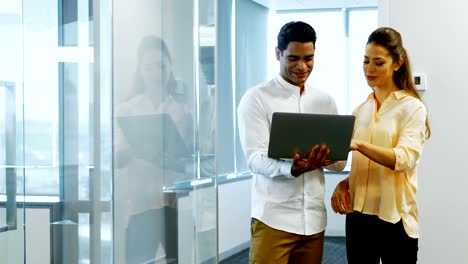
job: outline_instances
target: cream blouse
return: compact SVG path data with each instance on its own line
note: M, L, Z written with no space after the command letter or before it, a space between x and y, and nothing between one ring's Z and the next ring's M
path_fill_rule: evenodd
M378 110L374 93L369 95L368 99L355 110L356 121L353 138L362 140L378 146L393 148L396 158L395 170L390 169L371 160L356 150L352 155L352 165L349 180L352 209L367 214L376 215L381 219L395 224L401 219L408 235L413 238L419 238L418 210L416 201L417 179L417 167L425 140L425 132L426 108L420 100L410 95L406 91L398 90L389 95Z

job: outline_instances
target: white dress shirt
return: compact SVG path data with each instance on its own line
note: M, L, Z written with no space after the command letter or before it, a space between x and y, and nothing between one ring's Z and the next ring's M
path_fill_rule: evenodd
M296 177L291 175L292 161L288 161L268 158L267 153L268 149L271 120L273 112L286 112L332 114L337 114L337 109L334 99L327 94L306 84L302 96L298 87L286 82L282 77L278 77L249 89L242 98L237 109L238 115L238 124L240 141L249 167L253 175L252 182L252 206L251 217L259 220L271 227L279 230L302 235L309 235L316 234L324 230L326 225L326 208L324 202L324 174L323 169L317 169ZM326 167L331 170L340 171L346 166L346 160ZM291 135L293 138L295 131L291 131Z

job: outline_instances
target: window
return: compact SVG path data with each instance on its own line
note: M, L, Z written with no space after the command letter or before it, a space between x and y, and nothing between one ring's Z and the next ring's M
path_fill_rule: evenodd
M92 133L91 120L92 99L90 95L93 81L92 77L93 53L92 8L91 1L54 1L50 0L38 2L33 0L23 1L23 32L23 46L19 45L23 58L23 71L18 70L24 88L24 130L25 150L26 180L24 192L29 196L59 196L61 187L60 166L77 166L77 182L79 186L78 199L88 199L88 189L89 173L92 166ZM77 134L71 137L70 130ZM18 188L18 192L23 194L23 190ZM64 135L65 131L70 134Z
M300 20L311 24L317 32L316 52L314 69L308 81L314 86L327 92L334 97L340 114L351 114L355 107L366 98L371 91L366 84L362 69L362 63L367 36L378 26L378 17L377 8L318 9L295 11L280 11L269 13L258 5L245 7L241 0L236 7L236 27L235 42L236 47L231 64L235 72L235 82L232 87L236 106L226 111L227 106L221 103L220 120L230 120L229 114L234 115L238 104L245 90L258 83L272 78L278 74L279 64L274 54L277 43L277 35L282 25L290 21L296 21ZM238 140L236 137L234 157L235 168L231 170L238 176L249 171ZM225 126L221 126L220 137L224 137L231 132ZM266 59L266 74L263 67L248 67L258 66L258 62ZM220 154L220 165L229 164L228 159ZM266 27L248 31L257 33L251 34L244 30L247 27L262 27L262 24ZM258 33L267 30L265 38ZM231 169L220 166L222 175L224 170ZM221 95L230 91L218 90ZM223 101L225 97L220 96L218 100ZM243 21L249 21L249 25L245 25ZM256 23L250 22L256 18ZM220 51L223 45L220 41ZM226 87L220 82L221 87Z
M303 21L313 26L317 33L316 52L314 68L308 82L313 86L328 92L335 98L340 114L351 114L355 107L366 98L371 91L366 84L362 69L362 63L367 37L378 25L377 8L354 8L352 9L322 9L294 12L288 11L279 12L272 14L269 32L269 51L273 51L277 43L276 37L282 25L290 21ZM272 54L269 58L269 77L274 77L278 73L279 63Z

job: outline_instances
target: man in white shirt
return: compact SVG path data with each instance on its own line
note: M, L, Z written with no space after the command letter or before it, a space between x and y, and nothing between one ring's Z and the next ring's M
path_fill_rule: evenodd
M312 150L309 157L303 160L297 153L291 161L272 159L267 157L271 120L273 112L285 112L337 114L337 109L334 99L327 94L306 84L314 64L316 33L311 26L303 22L289 22L282 27L278 35L278 45L276 49L276 57L280 63L280 74L276 78L249 89L243 96L238 107L238 123L240 140L249 167L253 174L252 183L252 210L250 263L322 263L324 233L326 222L326 208L323 200L324 192L324 177L323 166L331 170L342 171L347 161L328 161L329 148L325 145L311 146ZM295 131L290 131L293 138Z

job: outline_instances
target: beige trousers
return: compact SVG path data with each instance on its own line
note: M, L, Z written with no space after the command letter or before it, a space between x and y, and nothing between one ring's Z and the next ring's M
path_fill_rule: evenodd
M290 233L272 228L258 220L253 218L251 224L251 236L250 259L250 264L321 264L322 260L324 240L324 231L317 234L307 236Z

